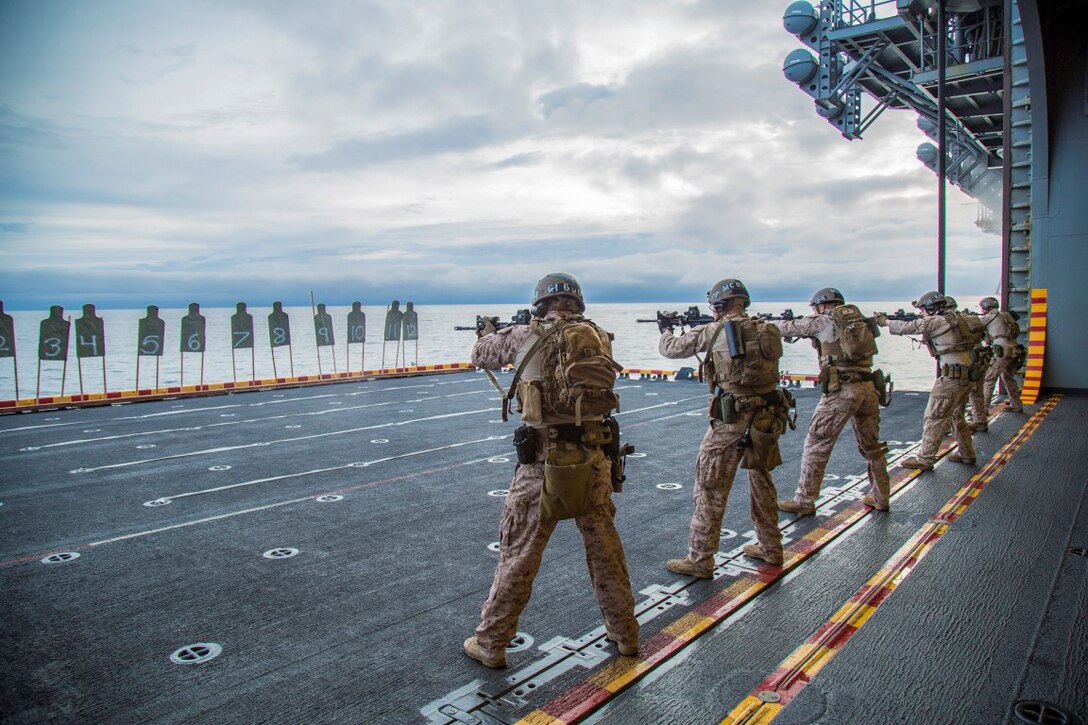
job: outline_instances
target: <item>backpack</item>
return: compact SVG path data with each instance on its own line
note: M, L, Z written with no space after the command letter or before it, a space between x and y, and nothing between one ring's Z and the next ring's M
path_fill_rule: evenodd
M875 339L879 331L874 332L873 327L856 306L851 304L843 304L832 308L831 317L839 329L840 335L838 341L842 361L850 363L868 363L873 355L877 354L878 350Z
M1021 331L1016 318L1011 313L1007 312L1000 312L1002 319L1005 324L1007 332L1007 337L1012 340L1016 340L1021 333Z
M505 421L508 401L516 394L526 422L545 422L549 419L574 417L576 425L581 425L582 417L606 417L611 411L619 409L619 398L613 390L617 374L624 368L614 360L602 339L607 334L588 320L560 320L553 323L533 323L539 337L523 360L503 401L503 417ZM539 352L541 377L539 381L525 381L518 385L526 364Z

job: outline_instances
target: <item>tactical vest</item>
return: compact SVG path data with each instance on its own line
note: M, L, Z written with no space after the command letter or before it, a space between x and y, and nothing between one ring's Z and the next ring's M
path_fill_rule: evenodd
M725 392L737 395L761 395L774 391L780 380L778 361L783 352L781 333L777 326L757 317L737 316L712 324L717 327L710 333L707 353L706 374L708 382ZM731 325L732 333L727 329L727 325Z
M954 353L969 352L980 342L983 337L985 328L980 318L975 315L968 315L952 310L947 310L939 314L939 319L945 323L931 333L927 332L924 339L931 355L936 358L946 354Z
M833 321L816 340L818 347L820 368L832 367L854 370L859 369L870 370L873 363L873 356L878 352L875 339L877 333L855 305L849 304L837 305L826 314Z
M611 356L611 345L608 333L588 320L573 319L554 321L535 320L529 325L532 333L515 355L515 375L510 391L516 390L518 410L524 422L533 425L581 424L583 420L601 420L612 411L619 409L619 400L613 389L617 373L623 369Z
M982 318L985 325L986 338L992 343L995 339L1006 339L1014 343L1020 334L1020 329L1018 323L1011 313L1004 311L993 312L989 319Z

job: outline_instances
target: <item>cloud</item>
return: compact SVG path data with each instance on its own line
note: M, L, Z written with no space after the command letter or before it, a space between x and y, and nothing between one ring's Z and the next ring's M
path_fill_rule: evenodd
M601 299L699 299L713 279L735 273L765 296L802 297L829 283L862 295L913 289L932 277L936 180L913 156L921 136L908 113L885 113L863 141L848 142L813 112L811 99L782 77L781 58L798 43L781 29L781 7L773 4L643 0L498 4L486 1L401 3L325 0L304 6L287 0L135 4L107 0L59 14L38 3L5 4L0 41L0 274L8 305L46 306L49 299L95 300L101 306L161 304L290 298L305 302L311 286L351 298L374 295L451 302L522 300L536 277L560 268L573 273ZM954 190L950 194L949 287L989 292L999 272L997 238L975 229L973 208Z

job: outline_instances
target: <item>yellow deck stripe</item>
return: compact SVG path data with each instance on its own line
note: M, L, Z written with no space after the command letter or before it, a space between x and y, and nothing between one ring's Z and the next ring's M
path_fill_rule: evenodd
M1031 311L1029 319L1028 361L1021 398L1024 405L1031 405L1037 402L1041 384L1045 354L1047 298L1047 288L1031 290Z
M826 631L828 624L845 624L857 630L866 623L878 606L889 598L902 580L912 572L949 528L950 523L933 520L924 526L882 566L880 570L805 643L801 645L782 662L772 675L766 678L721 721L721 725L746 725L771 723L804 685L823 668L853 634L844 635L839 648L828 648L815 640L829 638L835 631ZM955 510L957 517L978 494L981 482L990 480L1006 465L1013 455L1036 431L1045 417L1057 404L1062 396L1054 395L1032 416L1003 448L941 509L936 519L944 518L949 510ZM874 606L865 603L862 598L881 588L887 590L882 600ZM766 702L757 695L768 691L779 672L772 694L780 698L778 702ZM803 682L800 676L802 672L806 676Z

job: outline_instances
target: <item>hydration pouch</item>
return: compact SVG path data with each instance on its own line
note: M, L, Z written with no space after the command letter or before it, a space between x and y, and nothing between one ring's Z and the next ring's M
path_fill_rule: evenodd
M1004 357L1005 353L1004 346L996 344L992 346L992 349L995 357L999 359Z
M537 448L537 438L535 430L532 426L527 425L523 425L514 430L513 440L513 444L516 449L518 462L521 464L530 464L536 462Z
M592 493L594 468L590 451L575 444L559 444L548 454L544 468L544 479L540 500L540 520L559 520L573 518L587 514L592 510L593 500Z
M972 382L977 382L980 378L980 372L979 368L977 364L971 364L967 369L967 379Z

